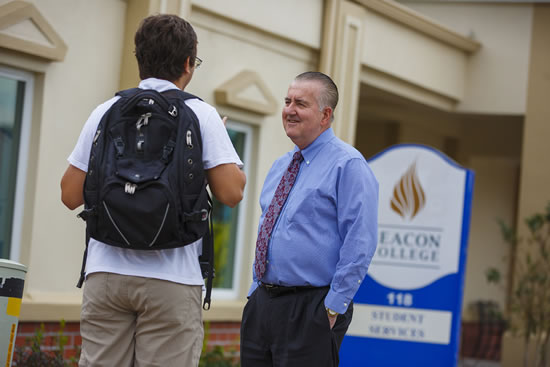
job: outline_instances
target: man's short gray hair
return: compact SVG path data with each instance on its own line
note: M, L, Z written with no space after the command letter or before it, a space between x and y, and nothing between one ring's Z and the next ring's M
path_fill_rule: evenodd
M295 79L295 81L316 81L320 83L324 88L318 93L318 104L321 112L327 106L332 108L333 113L331 117L331 123L334 118L334 111L338 102L339 96L337 87L333 80L329 76L325 74L320 72L315 72L309 71L298 75Z

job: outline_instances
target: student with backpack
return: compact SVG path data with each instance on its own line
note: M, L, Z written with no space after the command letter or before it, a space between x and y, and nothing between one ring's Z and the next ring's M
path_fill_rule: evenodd
M156 15L144 18L135 36L135 50L141 81L138 87L123 91L99 106L91 113L69 158L69 165L61 181L62 201L71 210L85 204L79 216L86 221L87 242L80 285L85 278L81 316L82 350L79 366L197 366L202 348L203 334L201 303L204 278L208 279L204 308L208 307L213 273L209 197L205 184L220 202L233 208L242 198L246 178L241 169L242 163L232 145L223 122L214 108L198 98L183 91L202 61L197 57L197 38L191 24L175 15Z

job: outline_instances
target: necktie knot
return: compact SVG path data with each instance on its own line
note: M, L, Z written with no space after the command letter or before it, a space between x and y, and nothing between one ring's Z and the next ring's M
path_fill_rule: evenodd
M303 159L303 155L302 157L301 150L300 152L299 150L295 152L293 156L293 160L296 161L301 162Z

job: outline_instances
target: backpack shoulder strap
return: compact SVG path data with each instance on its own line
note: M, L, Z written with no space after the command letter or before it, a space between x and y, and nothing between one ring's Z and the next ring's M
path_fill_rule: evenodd
M183 91L179 89L170 89L160 93L168 97L179 98L183 100L194 99L198 99L202 101L201 98L190 93ZM119 91L114 95L119 96L126 98L130 98L139 92L145 89L137 88L131 88Z
M119 96L125 98L129 98L133 96L139 92L143 90L142 89L135 87L137 88L131 88L124 90L122 90L116 93L115 96Z
M187 92L183 91L179 89L171 89L166 91L162 92L163 95L170 98L177 98L182 100L183 101L190 99L198 99L202 101L203 100L199 97Z
M198 258L203 278L206 280L206 293L203 302L203 309L206 311L210 309L211 301L211 296L213 285L213 280L215 276L214 259L214 236L212 214L213 205L212 200L207 190L204 189L203 194L207 196L208 204L208 228L203 238L202 253ZM198 99L202 101L202 99L190 93L188 93L179 89L172 89L162 92L165 97L173 99L178 99L183 102L190 99ZM198 120L195 115L194 123L198 124ZM199 133L199 142L201 142L201 138Z
M214 256L214 236L212 212L213 206L212 200L209 194L207 192L209 208L208 215L208 229L203 238L202 247L202 253L199 257L199 262L203 278L206 279L206 292L203 303L203 309L207 312L210 308L211 298L211 294L213 286L213 278L215 277Z

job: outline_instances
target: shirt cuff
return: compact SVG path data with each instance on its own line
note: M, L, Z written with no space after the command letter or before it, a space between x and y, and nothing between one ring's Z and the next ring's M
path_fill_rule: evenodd
M352 299L348 297L342 295L330 289L326 296L324 301L325 307L329 308L337 313L342 314L346 312L349 305Z

